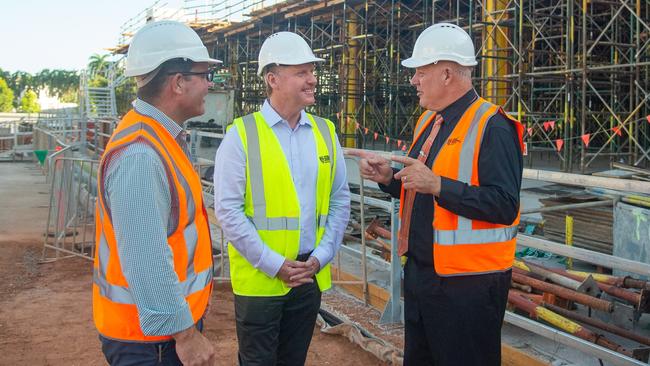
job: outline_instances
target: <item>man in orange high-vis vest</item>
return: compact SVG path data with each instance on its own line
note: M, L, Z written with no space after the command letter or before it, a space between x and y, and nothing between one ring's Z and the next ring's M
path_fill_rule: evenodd
M128 50L125 75L136 79L139 94L131 109L119 122L106 147L98 169L98 194L96 214L96 244L93 283L93 314L106 360L112 365L214 365L216 356L213 344L200 332L212 290L213 268L209 224L203 201L200 178L194 170L182 125L186 120L204 113L204 100L213 75L208 65L221 62L211 58L196 32L185 24L173 21L150 22L135 34Z
M412 57L403 61L403 66L416 69L411 83L417 90L420 106L426 109L415 124L413 141L407 157L396 156L392 159L405 165L401 170L391 169L389 161L371 153L360 150L350 152L360 158L361 176L379 183L381 189L400 199L399 254L408 257L404 270L405 326L404 365L471 366L500 366L500 334L510 283L519 215L519 196L522 174L522 125L510 117L499 107L478 96L472 86L471 73L476 63L473 42L467 33L457 25L441 23L428 28L417 38Z

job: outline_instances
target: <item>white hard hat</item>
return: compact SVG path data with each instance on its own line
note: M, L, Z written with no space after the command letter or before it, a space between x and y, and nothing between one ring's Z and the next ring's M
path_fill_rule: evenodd
M262 76L262 71L264 67L271 64L286 65L299 65L307 63L326 61L324 59L316 57L307 43L302 37L292 32L283 31L270 35L261 46L258 58L258 75Z
M463 66L473 66L477 65L475 54L474 46L471 38L463 29L456 25L448 23L439 23L431 26L426 29L418 36L413 49L412 57L402 61L402 65L409 68L415 68L438 62L443 60L455 62Z
M213 64L221 63L222 61L210 58L207 50L197 33L191 28L185 24L177 21L164 20L148 23L135 34L130 44L127 55L125 76L129 77L145 75L159 67L163 62L177 58L185 58L195 62L205 62Z

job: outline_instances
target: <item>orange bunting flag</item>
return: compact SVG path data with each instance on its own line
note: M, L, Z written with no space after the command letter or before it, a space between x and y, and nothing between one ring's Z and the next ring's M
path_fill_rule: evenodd
M646 117L646 118L649 124L650 122L650 115L649 115L647 116Z
M581 138L586 147L590 146L589 145L590 139L590 134L585 134L581 136Z
M401 150L404 151L406 151L406 145L403 145Z
M612 129L617 135L622 136L621 126L615 126L617 127L613 127Z
M557 139L556 142L557 151L559 152L562 149L564 142L562 139Z
M391 139L387 136L385 136L386 144L388 144L390 140Z
M543 122L543 127L545 131L553 130L555 126L555 121L545 121L547 122Z
M530 126L527 130L527 132L528 136L532 136L533 130L532 126L531 128Z
M374 140L377 140L378 139L378 135L379 135L376 131L374 134Z
M403 141L398 139L397 142L397 147L399 148L401 146L402 142Z
M364 128L364 135L367 134L368 134L369 129L368 128Z

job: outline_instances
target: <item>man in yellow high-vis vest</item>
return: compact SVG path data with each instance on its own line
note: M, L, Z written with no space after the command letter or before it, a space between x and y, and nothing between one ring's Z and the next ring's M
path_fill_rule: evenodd
M331 287L330 262L339 248L349 217L350 198L343 156L332 121L304 112L306 107L315 103L314 93L316 84L313 64L324 60L315 56L303 38L292 32L279 32L268 37L260 49L258 74L264 78L268 97L260 111L235 119L217 151L214 170L215 210L229 244L230 271L235 301L236 322L239 345L239 364L244 365L304 365L321 299L321 292Z

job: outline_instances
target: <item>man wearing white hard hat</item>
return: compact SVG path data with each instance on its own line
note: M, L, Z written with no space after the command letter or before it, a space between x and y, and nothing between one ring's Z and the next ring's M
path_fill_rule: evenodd
M389 161L374 154L358 151L352 153L360 158L361 176L379 183L382 190L401 200L398 254L408 256L404 270L405 326L405 365L440 365L445 366L500 365L500 332L510 283L519 215L519 193L522 175L522 125L510 117L499 107L478 96L472 85L471 73L476 63L472 39L462 28L452 24L440 23L427 28L416 40L412 57L403 61L402 65L416 70L410 82L417 90L420 106L426 109L415 125L413 141L407 157L395 156L393 160L405 165L403 169L391 169Z
M330 263L339 248L349 216L349 196L344 159L334 126L329 120L305 112L305 108L315 103L315 86L314 63L324 61L315 56L305 40L294 32L279 32L268 37L260 48L258 74L264 78L268 96L260 111L235 119L216 154L214 175L215 211L228 241L231 279L235 300L236 323L239 346L239 361L241 365L304 365L321 300L321 292L331 287Z
M106 360L112 365L215 365L215 347L201 334L202 322L211 295L213 273L210 234L200 179L193 169L182 125L188 119L204 113L204 100L213 77L209 66L221 62L211 58L196 32L185 24L173 21L159 21L147 24L135 34L128 50L125 75L136 78L138 89L133 108L122 119L109 140L99 166L93 294L93 312Z

